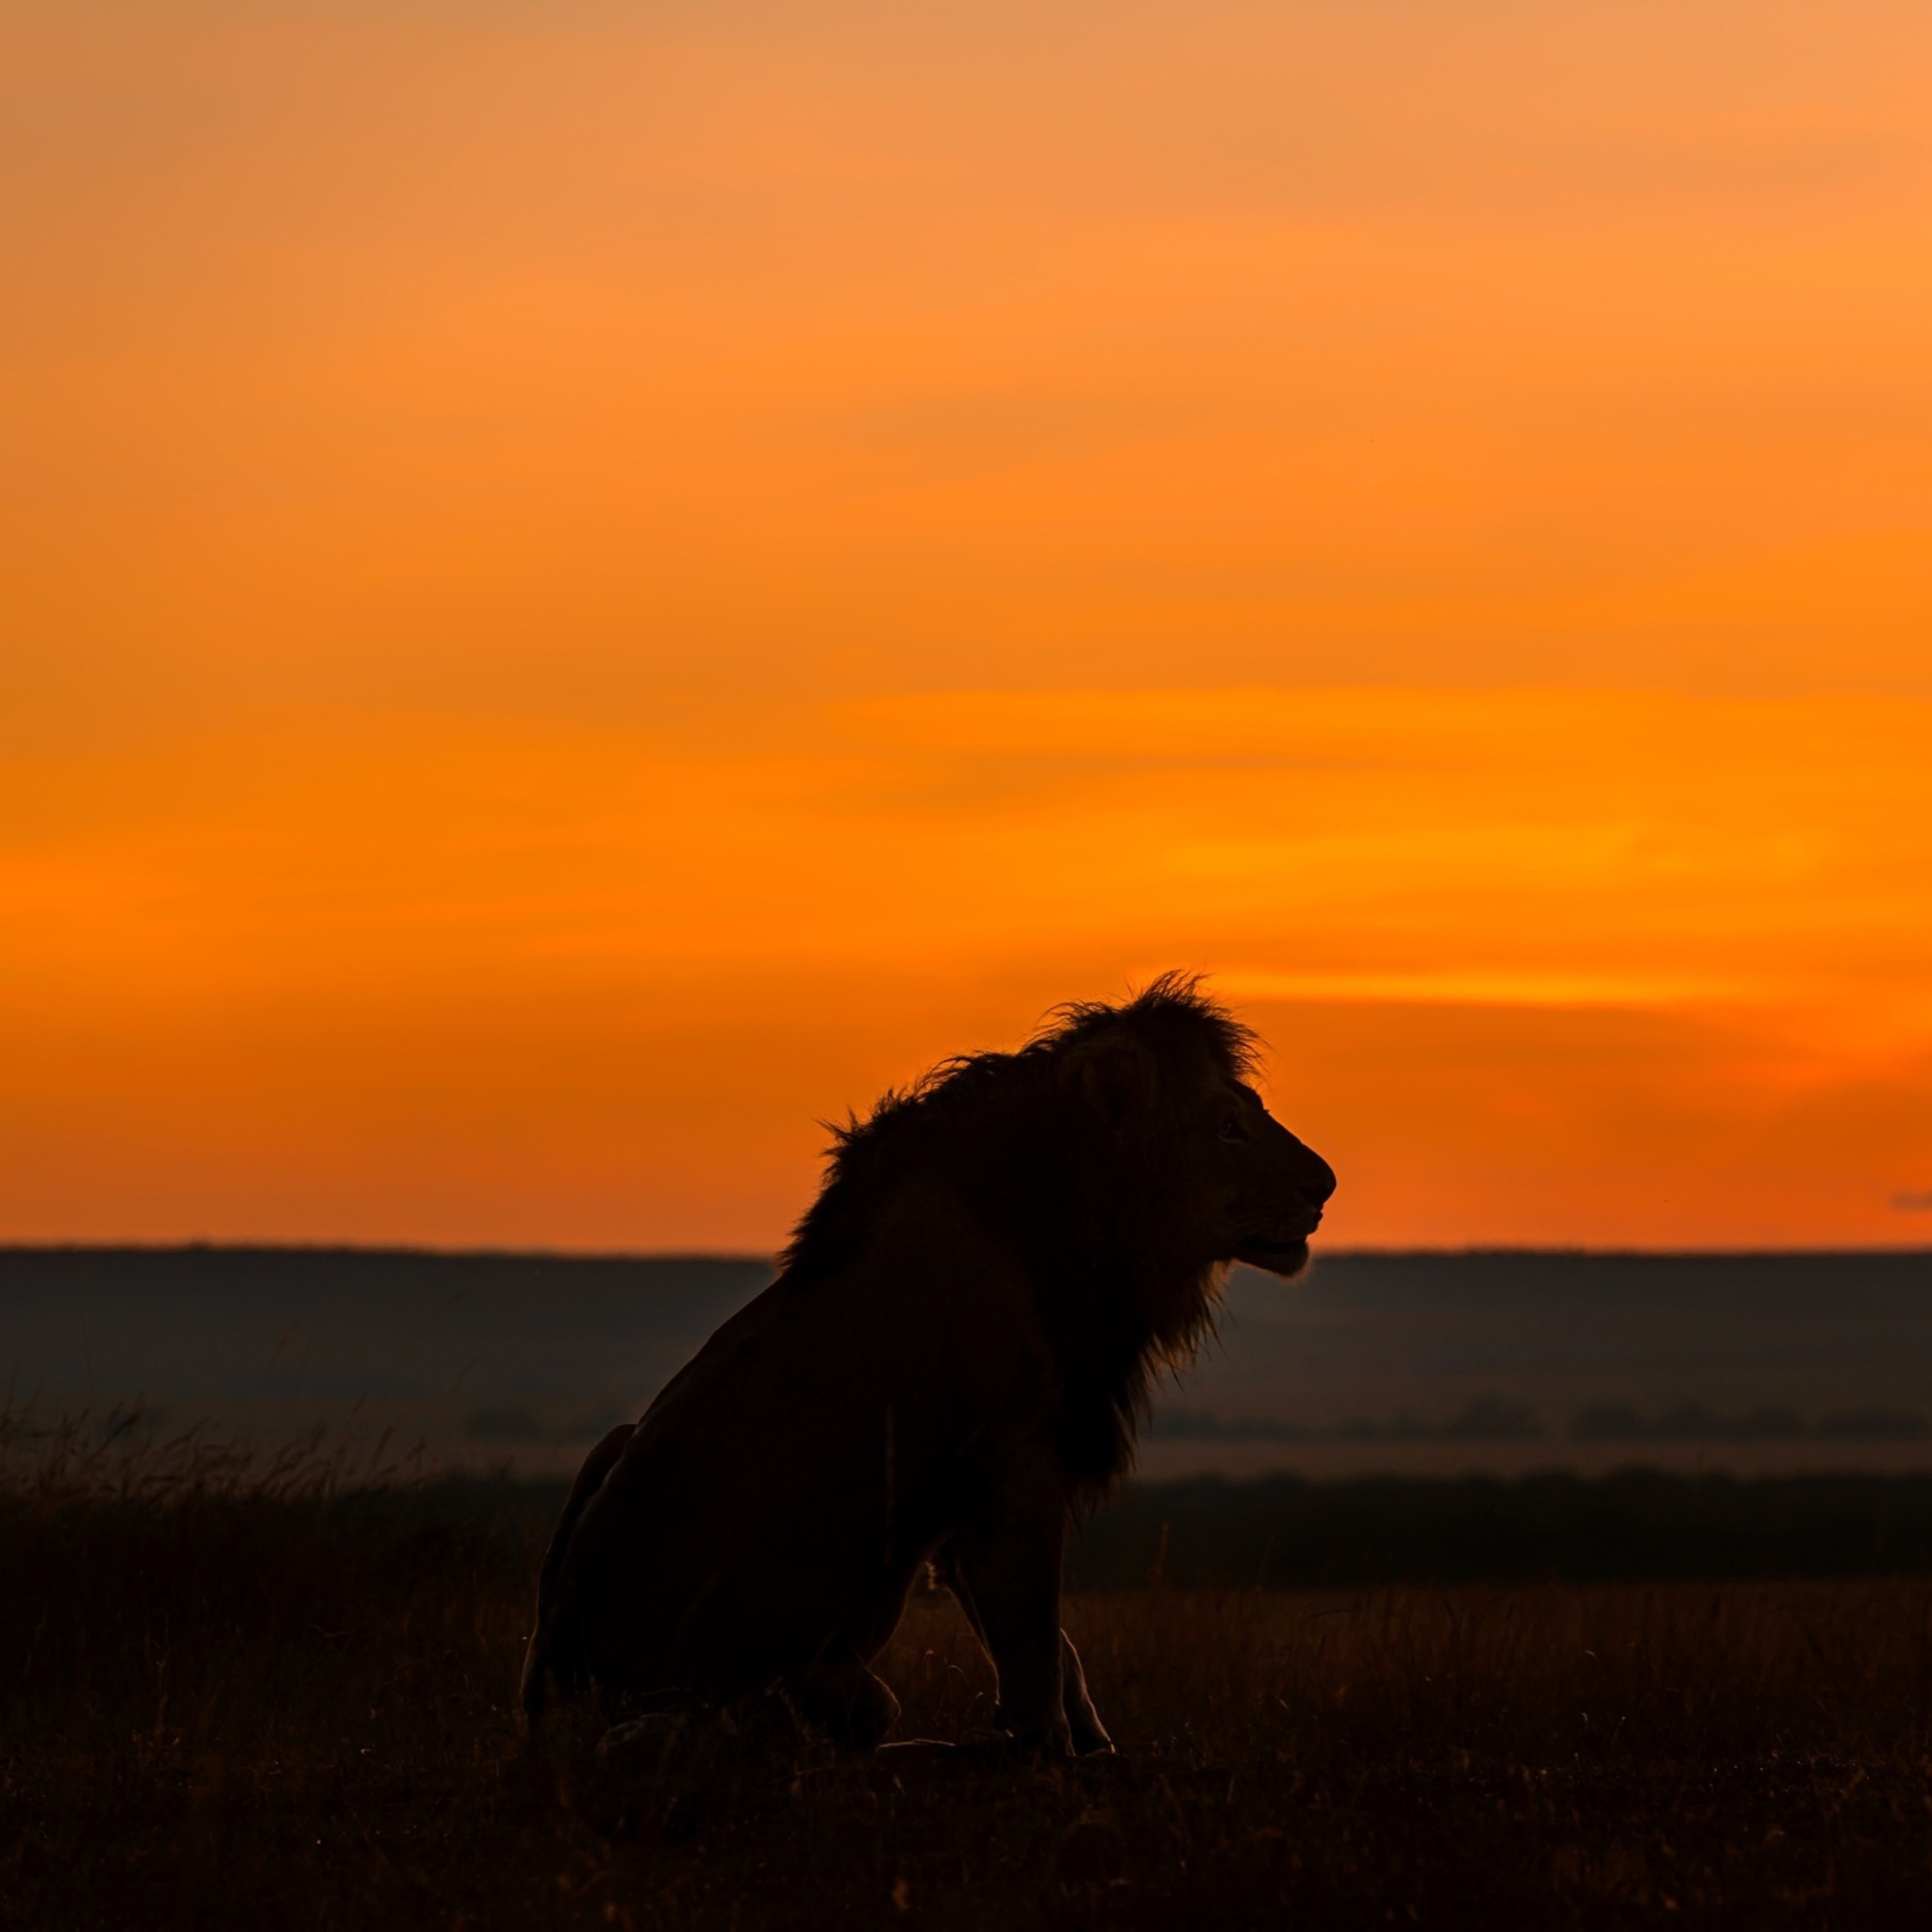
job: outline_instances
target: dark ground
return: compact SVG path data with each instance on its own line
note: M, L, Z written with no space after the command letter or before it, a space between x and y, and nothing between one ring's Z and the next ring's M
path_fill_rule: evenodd
M1211 1497L1144 1492L1118 1515L1115 1575L1141 1561L1164 1580L1076 1594L1068 1613L1122 1756L1069 1767L834 1757L808 1747L761 1761L701 1740L644 1795L639 1834L613 1845L547 1805L522 1770L512 1689L549 1498L500 1486L342 1496L296 1467L275 1475L213 1463L112 1477L100 1466L18 1484L0 1503L0 1920L23 1925L1858 1925L1927 1923L1932 1909L1932 1582L1893 1576L1684 1578L1682 1517L1721 1515L1722 1493L1663 1491L1669 1580L1539 1581L1519 1535L1507 1579L1280 1589L1181 1587L1180 1574L1248 1561L1240 1539L1264 1520L1299 1522L1302 1557L1343 1572L1366 1544L1389 1572L1419 1524L1438 1531L1412 1549L1427 1574L1486 1495L1461 1485L1401 1485L1379 1522L1370 1491L1247 1492L1247 1527L1215 1544ZM991 1680L948 1604L920 1602L885 1668L907 1700L906 1734L984 1737ZM1644 1495L1577 1486L1559 1544L1592 1509L1635 1510ZM1551 1498L1491 1485L1491 1520L1548 1519ZM1732 1494L1734 1521L1778 1507Z
M1280 1475L1233 1483L1210 1479L1132 1488L1085 1528L1071 1555L1067 1574L1075 1587L1113 1589L1156 1578L1174 1586L1297 1587L1393 1583L1690 1581L1932 1575L1932 1475L1805 1474L1740 1480L1725 1474L1686 1476L1632 1469L1592 1479L1557 1472L1516 1478L1362 1478L1324 1483Z

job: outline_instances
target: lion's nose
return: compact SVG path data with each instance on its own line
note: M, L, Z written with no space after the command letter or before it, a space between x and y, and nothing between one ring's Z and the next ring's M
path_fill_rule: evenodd
M1312 1151L1306 1150L1310 1169L1299 1181L1299 1191L1311 1207L1320 1209L1335 1191L1338 1177L1327 1162Z

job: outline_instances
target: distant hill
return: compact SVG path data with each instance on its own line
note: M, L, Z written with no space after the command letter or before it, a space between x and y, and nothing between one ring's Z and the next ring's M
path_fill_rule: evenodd
M1300 1282L1235 1270L1219 1335L1191 1373L1160 1390L1141 1466L1154 1477L1296 1468L1311 1474L1614 1466L1635 1459L1700 1467L1932 1467L1932 1252L1678 1255L1500 1252L1323 1254ZM193 1246L0 1248L0 1387L49 1408L86 1407L99 1415L140 1395L176 1424L204 1412L267 1429L277 1416L326 1421L345 1405L425 1437L499 1445L549 1444L558 1464L615 1418L635 1414L723 1319L770 1281L764 1257L573 1256L366 1249Z
M772 1263L760 1258L701 1257L618 1257L347 1248L186 1246L0 1248L0 1376L11 1376L16 1391L117 1401L140 1392L158 1400L209 1397L441 1398L458 1391L480 1403L565 1396L637 1405L674 1373L712 1329L772 1280Z
M1478 1250L1466 1253L1349 1253L1320 1255L1307 1277L1291 1285L1242 1269L1232 1277L1218 1343L1164 1407L1160 1426L1168 1436L1293 1441L1297 1432L1336 1440L1641 1441L1774 1439L1822 1432L1847 1438L1932 1434L1932 1251L1669 1255Z

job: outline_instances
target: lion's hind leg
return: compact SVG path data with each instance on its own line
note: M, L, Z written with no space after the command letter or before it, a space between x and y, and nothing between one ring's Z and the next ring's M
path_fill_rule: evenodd
M888 1737L900 1717L901 1704L893 1691L865 1664L855 1657L847 1659L824 1659L784 1688L801 1721L843 1748L864 1751L875 1750Z
M540 1571L535 1624L526 1644L518 1698L533 1737L554 1689L561 1688L567 1697L581 1696L586 1689L581 1658L572 1655L558 1656L559 1600L564 1570L578 1522L618 1463L635 1432L636 1424L624 1424L608 1432L591 1451L575 1480L544 1556ZM568 1654L572 1648L567 1636L561 1648ZM553 1681L560 1675L564 1680L560 1688Z
M761 1696L724 1705L697 1691L668 1690L621 1701L593 1718L587 1707L560 1788L566 1805L596 1831L609 1837L688 1833L744 1805L763 1803L795 1759L800 1737L798 1723L774 1697Z

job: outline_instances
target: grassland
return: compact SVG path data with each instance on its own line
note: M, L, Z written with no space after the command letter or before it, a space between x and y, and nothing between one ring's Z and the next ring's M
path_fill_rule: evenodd
M551 1806L523 1761L511 1696L544 1511L512 1491L346 1487L337 1473L292 1461L273 1472L195 1454L131 1465L45 1463L0 1494L0 1924L24 1925L760 1927L803 1925L1862 1925L1925 1923L1932 1908L1932 1582L1913 1579L1409 1586L1323 1591L1143 1587L1075 1595L1069 1617L1122 1756L1074 1766L712 1751L652 1790L637 1835L613 1844ZM919 1601L885 1667L907 1702L907 1734L984 1738L991 1682L957 1616L938 1598Z

